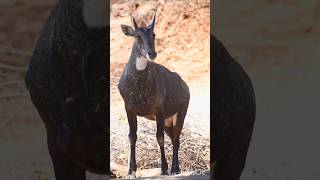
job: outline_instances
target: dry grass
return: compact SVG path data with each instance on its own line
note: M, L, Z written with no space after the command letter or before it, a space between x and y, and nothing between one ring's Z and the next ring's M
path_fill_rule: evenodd
M188 172L194 170L209 170L210 152L210 141L209 137L201 133L198 127L194 127L190 124L185 124L185 125L180 137L180 142L179 157L180 167L182 172ZM160 159L160 150L156 138L156 126L155 122L140 118L138 121L138 139L136 145L136 157L138 169L137 176L141 175L140 171L147 169L161 168ZM118 129L111 129L111 160L116 164L122 167L128 167L128 160L130 149L127 136L128 132L127 126L123 125L126 120L124 117L118 121L123 121L117 125ZM170 138L165 134L165 149L166 157L170 170L172 159L172 146ZM127 172L127 168L125 170L121 169L114 169L115 174L119 177L125 176Z

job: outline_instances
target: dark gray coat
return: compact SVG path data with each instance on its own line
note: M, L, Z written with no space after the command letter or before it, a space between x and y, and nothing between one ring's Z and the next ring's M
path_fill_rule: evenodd
M132 110L134 112L139 116L143 116L147 118L155 120L153 117L160 111L164 112L165 119L181 111L181 107L187 107L189 102L190 95L189 94L189 89L187 85L176 72L172 72L163 66L162 66L153 62L149 61L147 66L145 70L141 71L137 71L135 67L135 63L136 53L135 55L136 42L133 47L132 54L121 76L118 87L121 95L123 98L128 109Z
M216 163L214 175L217 180L238 180L240 177L245 164L247 153L253 130L256 110L254 90L251 82L247 74L243 69L229 54L222 43L213 36L211 36L211 41L212 55L211 60L213 63L213 139L213 160Z
M107 145L107 119L109 115L106 110L107 96L108 89L106 80L108 77L107 70L108 56L107 37L109 33L109 29L107 26L95 27L88 26L84 21L82 8L84 3L80 0L60 0L54 8L48 18L35 47L28 71L25 77L26 85L29 91L32 101L39 113L41 118L45 124L49 151L52 159L57 180L66 179L85 179L85 170L101 174L105 174L109 168Z

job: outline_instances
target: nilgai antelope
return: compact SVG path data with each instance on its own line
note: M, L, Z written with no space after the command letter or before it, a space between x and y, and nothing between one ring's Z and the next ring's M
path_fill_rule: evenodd
M254 125L256 112L255 97L253 86L247 74L243 69L230 55L225 48L223 44L212 35L210 37L211 41L213 70L213 147L213 160L215 163L213 174L216 180L239 180L240 177L245 165L247 153L252 135Z
M155 15L152 21L147 27L139 27L133 17L134 29L127 25L121 25L122 32L127 36L135 37L135 39L129 61L126 65L120 79L118 87L120 93L125 103L125 108L129 125L129 138L131 150L129 161L129 168L128 177L135 177L136 169L135 147L137 138L137 116L145 117L150 120L155 120L157 125L157 131L156 133L157 141L160 147L161 157L161 172L164 176L168 174L168 167L164 150L164 130L171 139L173 146L173 155L171 173L179 173L180 171L178 158L179 138L187 111L190 97L188 86L177 73L169 71L167 68L153 62L157 55L154 44L155 40L154 28L155 24Z
M107 12L103 10L107 8L107 4L99 0L59 0L48 18L35 47L28 71L25 77L25 81L31 97L32 101L45 125L47 133L47 142L50 155L53 163L55 175L57 180L86 180L85 170L95 173L102 174L110 173L108 158L108 140L107 121L109 117L106 110L106 106L108 95L107 81L108 75L107 63L108 57L107 37L109 33L109 28L106 23Z

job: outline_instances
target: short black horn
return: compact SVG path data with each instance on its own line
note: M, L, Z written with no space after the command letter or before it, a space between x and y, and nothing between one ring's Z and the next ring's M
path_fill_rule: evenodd
M136 22L134 16L133 18L134 28L137 29L138 29L138 26Z
M156 14L155 12L155 15L154 15L152 23L150 25L150 29L154 30L152 29L154 29Z

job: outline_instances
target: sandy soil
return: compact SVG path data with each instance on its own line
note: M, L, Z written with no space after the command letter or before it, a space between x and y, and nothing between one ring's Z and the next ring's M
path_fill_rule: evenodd
M243 0L239 1L216 1L216 12L215 31L218 37L223 41L234 57L245 67L252 79L256 91L257 109L257 116L252 143L248 156L246 168L242 180L268 180L281 180L320 179L319 162L320 158L318 154L320 147L315 137L319 137L318 105L319 101L319 73L318 68L320 64L319 58L320 30L319 21L320 16L319 11L320 5L318 1L288 0L275 1L271 0Z

